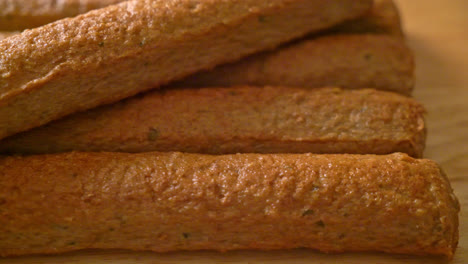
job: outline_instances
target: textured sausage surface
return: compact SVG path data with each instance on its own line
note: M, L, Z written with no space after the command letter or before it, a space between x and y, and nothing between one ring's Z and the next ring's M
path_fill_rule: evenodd
M357 17L371 7L372 0L277 0L273 1L255 0L208 0L204 1L190 0L140 0L125 2L89 12L81 16L61 20L0 41L0 138L38 126L72 113L119 100L221 63L233 61L252 53L271 48L310 32L332 26L344 20Z
M416 157L421 157L425 146L426 131L423 107L413 99L392 93L367 89L350 91L337 88L307 89L280 87L236 87L232 88L173 89L156 91L130 99L126 101L77 114L36 129L0 141L0 152L22 154L60 152L73 150L88 151L122 151L126 152L171 151L218 154L245 152L268 153L333 153L384 154L396 152L404 152Z
M220 66L210 72L197 74L177 83L171 86L186 87L190 86L203 87L213 86L252 85L277 85L305 87L339 86L345 88L356 89L366 87L392 91L407 95L411 95L414 85L414 61L412 53L403 40L395 38L403 36L398 10L392 0L375 0L373 7L367 14L357 19L340 24L333 28L325 30L317 40L317 34L295 45L290 45L262 55L256 55L228 66ZM328 36L331 34L351 34L348 36ZM364 34L379 34L370 37Z
M458 216L459 206L447 179L436 164L429 160L417 160L403 154L380 155L243 154L220 156L211 156L198 154L160 153L129 154L121 153L67 153L63 154L22 157L7 157L0 159L0 255L17 255L37 253L56 253L87 248L117 248L163 252L177 250L194 250L209 249L222 251L238 249L281 249L303 247L329 252L358 251L378 251L409 254L453 256L458 240Z

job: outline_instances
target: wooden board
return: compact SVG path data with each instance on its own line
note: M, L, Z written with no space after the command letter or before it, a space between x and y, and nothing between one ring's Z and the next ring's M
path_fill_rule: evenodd
M438 161L447 172L462 206L460 217L460 242L458 250L452 263L468 263L468 104L468 14L468 1L464 0L441 1L437 0L398 0L397 2L401 8L406 29L408 42L415 52L417 61L417 87L414 96L426 105L428 112L427 118L429 133L426 157ZM40 256L0 259L0 264L37 263L57 264L68 263L91 263L95 264L112 263L119 264L142 263L146 264L169 263L230 263L234 264L255 263L279 264L292 263L341 263L345 264L370 263L392 264L397 263L419 263L423 264L448 263L445 259L382 254L350 254L328 255L308 250L275 251L269 252L239 251L222 254L208 251L198 252L180 252L168 254L158 254L147 252L110 251L85 251L55 256Z

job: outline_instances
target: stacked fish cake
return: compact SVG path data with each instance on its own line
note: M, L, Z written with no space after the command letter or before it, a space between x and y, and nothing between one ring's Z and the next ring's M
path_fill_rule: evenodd
M396 8L390 0L376 0L372 8L370 1L202 1L180 0L170 2L144 0L124 2L23 32L0 42L0 117L1 153L16 155L0 159L0 234L0 255L64 252L86 248L117 248L163 252L177 250L279 249L305 247L327 252L362 251L453 256L458 240L458 202L444 173L434 162L422 158L426 135L423 107L410 97L414 83L412 54L405 45ZM8 29L39 26L37 17L71 16L90 10L93 5L84 5L77 9L72 0L64 6L36 9L34 15L27 15L28 8L8 16L32 17ZM160 88L125 99L153 88ZM62 10L75 10L68 14Z

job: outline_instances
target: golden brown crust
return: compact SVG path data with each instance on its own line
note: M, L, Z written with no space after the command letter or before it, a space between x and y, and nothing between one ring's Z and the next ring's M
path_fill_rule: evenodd
M113 4L123 2L124 0L50 0L0 0L0 30L8 31L29 29L44 25L66 17L72 17L89 11L95 9L101 8Z
M288 0L266 1L262 0L224 1L209 0L205 1L181 0L176 1L156 0L129 1L90 12L77 17L61 20L0 41L0 129L0 138L41 125L71 113L91 108L102 104L114 102L195 72L225 62L233 61L249 54L271 48L312 31L322 29L363 13L371 6L372 0Z
M352 89L357 89L365 87L395 92L406 95L411 95L414 85L414 60L412 52L406 45L403 39L385 35L365 34L343 34L339 35L327 35L312 39L297 42L277 50L254 55L238 62L216 67L212 70L197 73L173 84L176 87L208 87L212 86L263 85L302 87L314 88L328 86L335 86Z
M163 252L177 250L191 250L210 249L223 251L238 249L279 249L303 247L329 252L358 251L372 251L424 255L444 255L450 258L455 251L458 239L458 216L459 206L448 181L435 163L429 160L417 160L400 153L386 156L362 155L339 155L281 154L277 155L243 154L220 156L209 156L197 154L163 153L125 154L121 153L70 153L66 154L23 157L8 157L0 159L0 200L2 204L0 215L0 255L17 255L39 253L56 253L87 248L117 248Z
M403 40L399 40L386 36L358 36L354 34L387 34L395 37L402 36L400 18L396 7L392 0L376 0L372 9L367 15L351 21L346 22L325 31L326 35L316 41L312 38L307 42L295 44L263 55L257 55L228 66L221 66L210 72L196 75L174 85L182 87L187 86L205 87L210 86L257 85L279 85L305 87L339 86L345 88L355 88L370 87L410 95L414 86L414 65L412 52L407 48ZM332 34L351 34L351 36L326 36Z
M39 128L6 139L0 142L0 151L10 153L40 153L63 152L72 150L89 151L122 151L126 152L171 151L218 154L245 152L274 153L333 153L386 154L396 152L404 152L416 157L421 157L424 149L426 132L423 107L413 99L391 93L372 90L342 90L338 88L308 89L277 87L237 87L231 88L177 89L157 91L119 103L75 115Z

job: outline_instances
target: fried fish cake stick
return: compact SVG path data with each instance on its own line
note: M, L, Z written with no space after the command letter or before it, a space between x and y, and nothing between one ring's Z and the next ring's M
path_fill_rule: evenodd
M68 153L62 154L22 157L8 157L0 159L0 196L2 203L0 214L0 256L45 253L57 253L88 248L107 249L113 248L162 252L178 250L214 250L311 248L326 252L369 251L423 255L444 255L450 258L455 251L458 239L458 204L447 179L436 164L429 160L417 160L403 154L376 156L370 155L252 154L213 156L197 154L159 153L128 154L124 153Z
M0 138L38 126L72 113L119 100L183 77L200 70L210 68L225 62L234 61L252 53L271 48L315 30L326 28L347 19L355 18L371 7L372 0L241 0L204 1L190 0L134 0L92 11L78 17L66 19L7 38L0 42Z
M0 152L21 154L61 152L74 150L87 151L114 151L135 152L158 151L175 151L216 154L223 154L243 152L276 153L329 153L384 154L396 152L404 152L416 157L422 157L425 144L426 132L423 107L413 99L392 93L372 90L342 90L337 88L309 89L278 87L237 87L231 88L177 89L157 91L122 102L75 115L39 128L0 141Z
M406 95L411 95L414 85L414 60L412 52L406 45L403 39L385 35L347 34L328 35L298 42L276 50L257 54L237 62L216 67L212 70L197 73L171 85L175 87L208 87L212 86L265 85L317 88L327 86L337 86L350 89L356 89L367 87L395 92Z
M402 40L394 38L403 36L398 10L393 1L389 0L375 0L374 5L370 12L365 16L339 25L324 32L325 34L317 38L312 37L301 42L260 55L256 55L227 66L220 66L208 72L196 74L173 85L182 87L187 86L203 87L210 86L256 85L274 85L310 87L337 86L354 89L368 87L396 92L406 95L411 95L414 85L414 59L411 51ZM386 34L391 36L368 36L364 34ZM329 34L340 34L333 37ZM342 34L350 34L348 37Z
M340 86L346 88L355 88L370 87L402 93L409 96L414 86L414 65L412 52L408 49L403 41L384 36L361 36L337 36L323 37L316 40L298 44L271 52L267 55L257 55L229 66L221 66L209 73L198 74L173 86L222 86L251 84L252 85L285 85L305 87ZM352 21L347 21L323 33L330 34L360 34L377 33L388 34L394 36L402 36L399 13L392 0L376 0L372 9L367 15Z
M0 0L0 30L7 31L28 29L41 26L59 19L67 17L72 17L91 10L122 2L125 0L62 0L58 2L51 0ZM402 35L400 20L397 8L392 0L374 0L373 6L370 12L363 16L355 20L345 22L330 30L333 32L365 32L386 33L398 35Z
M228 66L220 66L210 72L198 74L183 81L174 84L174 86L194 86L198 87L240 85L279 85L307 87L340 86L346 88L354 88L371 87L383 90L389 90L403 94L410 95L414 86L414 63L413 54L403 41L386 36L376 36L354 35L356 33L362 34L377 33L389 34L395 37L402 36L399 14L393 2L389 0L380 0L375 2L371 11L366 16L339 25L332 29L325 31L326 35L315 40L310 40L273 51L263 55L256 55ZM328 36L332 33L339 34L352 34L349 36Z

